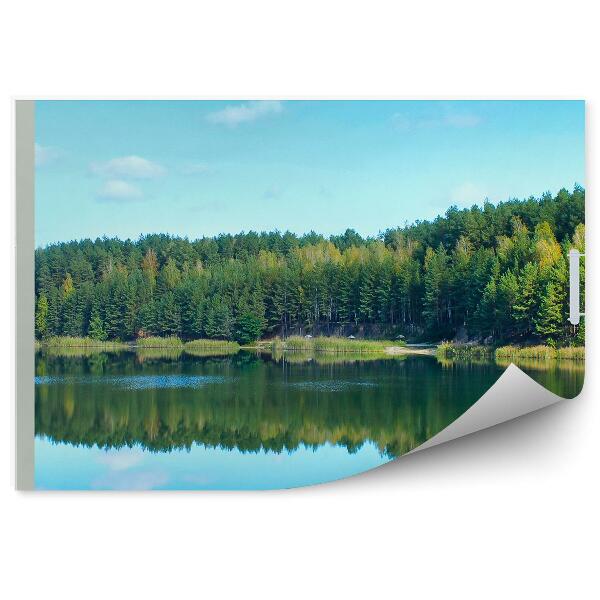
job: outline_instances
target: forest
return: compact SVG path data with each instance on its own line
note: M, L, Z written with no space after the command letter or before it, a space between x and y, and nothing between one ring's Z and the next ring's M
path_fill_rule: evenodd
M572 246L584 253L584 189L577 185L571 193L564 188L557 193L461 209L454 206L434 220L390 227L377 236L365 238L350 228L344 234L327 237L311 232L300 236L290 232L250 232L189 239L162 234L145 235L134 241L106 237L52 244L35 250L36 339L57 336L85 336L98 340L130 340L151 336L178 336L186 340L202 338L234 340L245 345L259 339L296 334L353 335L360 337L406 337L413 340L471 339L489 343L547 343L558 346L584 343L583 326L575 333L568 326L568 251Z

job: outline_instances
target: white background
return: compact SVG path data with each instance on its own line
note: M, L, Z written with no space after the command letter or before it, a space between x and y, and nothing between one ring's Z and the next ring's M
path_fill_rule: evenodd
M595 157L600 99L597 65L591 58L599 52L597 21L590 2L567 2L446 2L259 1L202 3L174 1L33 2L4 2L0 19L2 217L2 379L2 450L0 489L1 590L4 598L177 598L181 597L256 598L598 598L600 387L598 373L597 233L600 229L594 195ZM585 98L588 102L588 173L585 183L588 201L588 351L586 388L581 397L511 423L400 461L359 478L302 490L267 493L16 493L11 489L12 317L10 282L13 258L12 97L100 97L529 98Z

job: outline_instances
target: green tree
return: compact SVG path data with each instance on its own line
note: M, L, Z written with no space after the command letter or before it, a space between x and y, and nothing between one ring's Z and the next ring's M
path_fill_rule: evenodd
M35 315L35 324L36 332L37 336L42 338L46 337L48 330L48 312L49 308L48 304L48 300L45 294L43 292L38 298L36 314Z
M264 322L260 317L250 311L246 311L236 319L235 330L235 340L244 345L254 342L260 338L264 330Z
M70 273L67 273L65 278L62 284L62 290L63 298L66 299L70 297L74 292L74 285L72 277Z
M513 309L516 300L519 294L519 284L516 276L510 269L500 276L497 286L496 304L498 311L497 315L498 323L498 332L502 338L510 338L515 334L516 323L513 314Z
M550 279L546 284L540 302L539 311L535 320L535 326L536 332L548 342L555 343L559 341L563 336L566 328L568 311L567 290L568 273L565 259L561 256L556 263L551 272Z
M167 336L173 335L178 336L181 332L181 316L179 308L175 300L175 295L171 292L167 292L162 298L159 309L159 319L161 334Z
M89 325L88 332L89 337L93 339L102 341L107 339L107 334L104 328L102 320L99 313L97 309L94 309L92 312Z
M522 336L526 336L532 333L535 329L535 317L537 313L538 307L539 271L537 265L532 262L528 262L520 273L518 280L518 292L516 296L512 314L515 320L518 333Z
M560 336L564 327L562 308L562 299L558 287L554 282L550 281L547 284L541 299L540 304L539 312L535 320L535 331L548 342L554 344Z
M450 315L449 294L449 272L448 268L449 260L447 252L441 244L435 252L431 247L427 249L424 262L424 285L423 314L426 325L432 333L445 333L447 329L446 325Z
M497 287L495 280L491 278L486 286L479 305L476 310L475 316L475 320L478 326L480 333L484 336L494 336L498 330L498 320L499 312L498 308Z

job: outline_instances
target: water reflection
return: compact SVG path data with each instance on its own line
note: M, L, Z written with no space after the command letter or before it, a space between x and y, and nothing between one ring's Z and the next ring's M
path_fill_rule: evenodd
M36 358L36 481L42 487L96 487L112 489L153 482L155 487L282 487L325 481L377 466L414 448L436 434L464 412L496 381L506 367L493 363L467 363L440 361L430 356L379 357L366 360L345 356L275 356L246 352L225 356L141 356L129 352L78 356L38 354ZM582 384L584 370L555 367L545 370L524 364L523 369L562 396L576 395Z

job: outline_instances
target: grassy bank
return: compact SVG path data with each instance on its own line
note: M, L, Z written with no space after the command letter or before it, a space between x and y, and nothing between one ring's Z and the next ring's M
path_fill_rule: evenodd
M224 340L202 339L198 339L189 341L184 344L184 348L186 352L220 350L232 351L237 351L241 348L237 342Z
M151 337L138 339L136 342L136 349L138 352L152 350L156 351L169 352L169 357L178 355L182 352L195 356L216 356L225 354L236 353L240 348L239 343L225 340L199 339L184 342L179 338L175 336L170 337Z
M550 359L571 360L585 360L585 347L566 347L557 349L546 345L529 346L521 347L509 345L497 348L494 355L498 359L509 359L513 360L524 359L531 359L546 360Z
M393 355L382 352L357 353L345 352L312 352L302 351L298 352L290 351L268 351L273 360L290 364L307 364L311 363L321 365L339 365L361 363L361 364L383 360L400 362L406 359L408 355Z
M581 346L577 347L566 347L558 349L558 358L560 359L581 361L585 361L585 347Z
M225 340L199 339L183 342L178 336L171 336L167 337L154 337L138 338L135 343L135 347L139 349L161 348L166 349L184 350L186 352L197 352L219 350L234 351L238 351L240 347L238 343Z
M547 345L523 346L508 345L496 348L489 346L462 344L455 344L448 342L444 342L437 346L436 354L441 358L456 359L489 359L494 358L500 361L527 359L544 360L576 360L581 361L585 360L585 347L566 347L557 349Z
M142 349L153 348L183 349L184 345L181 339L176 336L170 336L168 337L152 337L138 338L135 342L135 346Z
M437 348L436 353L439 357L453 359L481 359L493 357L493 347L481 345L459 344L455 344L448 342L442 342Z
M313 338L308 338L297 336L291 336L284 340L278 339L273 341L271 348L274 351L280 351L285 350L321 353L325 352L338 353L383 353L385 348L393 346L404 346L406 342L398 341L372 340L361 340L338 337L329 337L321 336Z
M129 348L128 344L117 341L105 341L97 340L87 337L76 337L58 336L45 339L38 343L41 349L71 349L80 348L89 349L112 350L125 350Z

